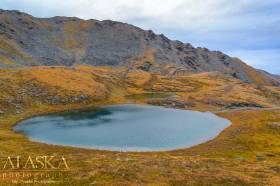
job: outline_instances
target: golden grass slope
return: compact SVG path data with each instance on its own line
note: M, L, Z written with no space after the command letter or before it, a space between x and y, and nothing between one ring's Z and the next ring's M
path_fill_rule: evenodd
M0 114L0 139L1 155L5 156L17 154L23 156L43 154L65 156L71 165L71 171L68 179L59 185L222 185L227 186L234 185L269 185L278 186L280 182L280 137L279 128L272 128L270 122L280 122L279 108L270 108L278 106L280 89L276 87L257 86L226 77L218 73L204 73L192 75L166 77L141 71L131 71L121 68L115 69L108 67L77 66L72 68L58 67L44 67L13 69L0 69L0 110L5 112ZM135 102L143 104L149 102L174 107L170 102L175 103L187 103L184 108L199 110L214 110L218 115L232 120L232 125L213 140L191 148L168 152L132 153L109 152L57 146L31 142L23 135L14 133L11 128L15 123L25 118L37 115L106 104L127 103ZM271 107L266 109L248 109L254 104L264 107ZM10 179L0 180L0 184L11 183ZM241 110L231 109L232 104L237 107L242 106ZM79 99L81 95L86 95L89 99Z
M90 102L91 100L117 102L142 102L159 104L163 104L168 100L172 102L178 102L185 103L185 108L208 110L215 110L236 107L274 107L278 106L280 102L279 95L280 91L279 87L258 85L246 83L240 81L215 72L178 76L162 76L157 74L153 74L139 70L128 70L124 68L100 67L94 67L82 65L74 67L35 67L16 69L0 69L0 85L1 91L0 110L8 110L18 104L25 105L43 102L47 102L51 104L62 103L66 104L72 102Z

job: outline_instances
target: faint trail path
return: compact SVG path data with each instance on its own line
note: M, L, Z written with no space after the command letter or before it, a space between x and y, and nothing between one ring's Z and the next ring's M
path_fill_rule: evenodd
M248 107L244 107L244 108L227 109L225 109L217 111L213 111L213 113L218 113L229 112L233 111L248 110L261 110L259 111L264 110L276 110L280 109L280 107L276 107L264 108Z

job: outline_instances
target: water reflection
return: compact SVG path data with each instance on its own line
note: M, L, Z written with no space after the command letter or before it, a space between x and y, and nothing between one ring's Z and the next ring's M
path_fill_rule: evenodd
M24 133L32 140L55 144L92 148L111 150L136 151L146 151L167 150L188 147L204 142L216 136L225 128L230 125L229 121L219 117L209 112L205 113L151 106L127 105L118 105L105 107L98 109L93 109L80 111L76 111L32 118L22 122L15 127L15 131Z

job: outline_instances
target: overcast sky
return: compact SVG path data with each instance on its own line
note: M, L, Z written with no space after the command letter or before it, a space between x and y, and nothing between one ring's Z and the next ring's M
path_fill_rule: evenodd
M108 19L130 23L145 29L149 29L154 30L158 34L162 33L172 39L180 40L184 42L188 42L196 46L206 47L212 50L220 50L232 56L237 56L249 64L257 68L263 69L273 73L280 74L280 0L176 0L0 0L0 9L14 9L26 12L38 17L67 16L73 16L88 19L97 19L101 20Z

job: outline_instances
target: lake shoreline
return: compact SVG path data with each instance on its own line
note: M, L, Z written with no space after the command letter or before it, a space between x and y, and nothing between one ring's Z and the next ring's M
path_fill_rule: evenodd
M88 149L101 150L115 151L126 152L155 152L172 151L176 150L189 148L193 146L195 146L199 144L204 143L215 138L218 135L226 128L230 126L230 121L220 118L214 114L212 112L210 116L208 113L208 112L191 111L187 110L177 109L163 107L150 105L121 104L116 104L118 105L108 105L100 107L93 107L85 108L77 110L71 110L57 113L45 115L41 115L40 117L44 116L43 122L45 119L46 121L46 117L65 117L69 118L65 121L67 123L74 115L75 119L76 120L72 120L75 122L75 127L77 127L76 124L77 121L80 121L76 119L80 117L81 113L82 115L82 118L87 120L84 115L86 114L86 115L90 114L88 113L99 114L98 111L102 111L102 109L108 110L112 109L113 113L114 113L114 109L125 109L127 106L127 110L128 108L130 114L129 115L131 118L131 110L135 110L133 109L140 110L135 112L137 112L141 111L133 117L135 117L144 113L140 113L142 112L146 112L150 114L148 115L154 115L149 112L155 112L155 116L156 115L162 112L166 112L161 114L162 117L168 117L165 119L169 120L173 117L176 117L172 119L172 129L173 128L177 128L173 125L177 124L173 122L179 119L178 117L190 118L186 120L186 122L184 118L184 123L187 122L187 120L189 124L185 124L181 126L187 127L190 128L185 131L188 132L182 136L188 136L186 139L188 138L188 141L192 139L190 138L189 140L189 136L190 134L194 135L191 133L188 135L189 130L193 130L191 126L192 126L190 122L195 119L193 117L193 116L190 117L190 114L196 115L198 116L199 114L199 121L197 118L196 120L198 121L192 121L196 124L193 127L195 126L197 129L199 123L197 122L200 122L201 128L201 132L197 132L199 133L195 136L201 135L203 134L202 130L207 126L207 120L210 120L209 121L213 120L214 122L214 119L220 122L222 122L222 120L224 120L223 122L227 122L226 126L221 129L216 129L217 125L216 127L212 126L217 124L212 123L211 126L207 131L207 133L213 130L219 130L219 132L218 133L214 132L215 133L211 134L211 137L207 135L209 137L204 137L200 139L196 142L192 142L197 144L193 144L189 142L187 142L191 144L187 145L183 145L180 147L175 147L157 148L153 150L153 146L149 147L148 146L142 149L139 147L140 149L137 148L137 143L141 143L138 145L144 142L137 142L135 145L136 145L135 147L114 147L110 145L112 147L105 147L107 146L102 147L102 145L83 145L72 144L68 142L69 140L64 141L66 142L57 142L53 143L51 142L49 143L47 139L49 138L49 137L43 140L44 133L46 136L48 132L53 129L44 130L47 132L42 133L39 137L33 138L32 139L32 132L30 131L25 127L19 125L23 125L23 123L27 123L28 124L28 121L32 121L37 118L39 118L38 116L24 121L19 122L15 127L14 125L14 131L21 134L26 135L26 132L23 131L28 130L29 132L27 133L31 135L31 136L27 137L31 140L30 141L43 143L56 145L69 146L79 148L84 148ZM144 133L140 136L138 138L143 140L143 139L147 138L143 136L144 134L145 136L148 131L144 132L147 129L143 129L146 125L150 127L151 127L151 125L155 127L158 127L158 131L164 131L164 125L162 122L158 121L156 121L160 119L158 117L154 118L153 120L153 117L148 120L144 121L141 122L140 130L139 129L135 130L136 129L131 130L127 135L132 135L130 134L136 131L138 132L133 135L134 137L133 139L138 135L139 131L143 130ZM125 120L120 124L119 125L117 129L107 129L110 131L120 130L123 132L120 133L122 133L121 137L123 138L126 134L125 131L132 126L131 125L131 124L136 122L137 124L137 120L141 119L142 118L138 118L138 119L130 121L129 125L122 129L122 130L119 128L121 127L122 128L124 124ZM158 140L155 136L159 135L158 132L154 134L149 134L148 138L154 138ZM38 124L34 124L34 126L32 123L33 128L36 127L37 129L40 125L39 124L41 122L37 121L36 119L36 122L40 122ZM52 121L47 124L49 128L51 126L52 126L55 121L51 120ZM102 138L104 137L100 136L99 138L91 140L93 144L101 137ZM200 120L207 115L207 119L205 117L205 121L203 121L203 126ZM95 136L99 134L98 132L94 135L93 135L96 131L93 130L91 133L91 135ZM77 138L77 140L80 139L75 136L80 134L78 133L77 135L76 131L72 131L74 132L73 135L75 134L74 138ZM177 136L183 131L177 131L175 136ZM127 116L123 115L127 111L123 110L122 112L122 116L125 117ZM169 143L171 139L166 141L166 138L164 143L162 145L166 143L168 144ZM123 141L127 141L130 143L132 143L131 139L127 139ZM55 135L52 139L48 139L52 141L58 137L55 137ZM67 128L62 128L64 129L63 136L64 134L67 130ZM84 132L80 132L83 133L83 136L79 137L81 138L80 140L84 138L84 133ZM92 116L89 115L92 121L93 120L94 121L92 117ZM85 132L89 130L92 130L92 129L88 128ZM112 132L112 134L108 136L110 136L114 135L114 132ZM183 113L181 117L179 113ZM102 135L106 138L107 135ZM61 139L60 135L59 134L59 140L60 139ZM166 116L167 113L167 115L169 114L171 116ZM59 121L59 123L63 122L64 121ZM97 114L95 117L99 117ZM147 124L148 121L151 124ZM26 127L30 127L30 125L26 125L28 126ZM71 135L72 134L68 134L67 136ZM189 122L188 120L192 119ZM97 121L94 122L98 122L98 119ZM147 109L147 111L144 110ZM182 119L181 123L183 121ZM71 126L73 125L74 127L73 123ZM105 125L108 126L108 124ZM68 126L66 125L65 125L66 127ZM137 126L136 124L135 128ZM55 126L54 130L56 128ZM117 135L116 138L118 138ZM184 113L182 112L185 111ZM116 124L112 125L113 126ZM170 130L166 131L167 132ZM165 138L167 137L166 135ZM170 124L167 125L170 125L171 123Z

